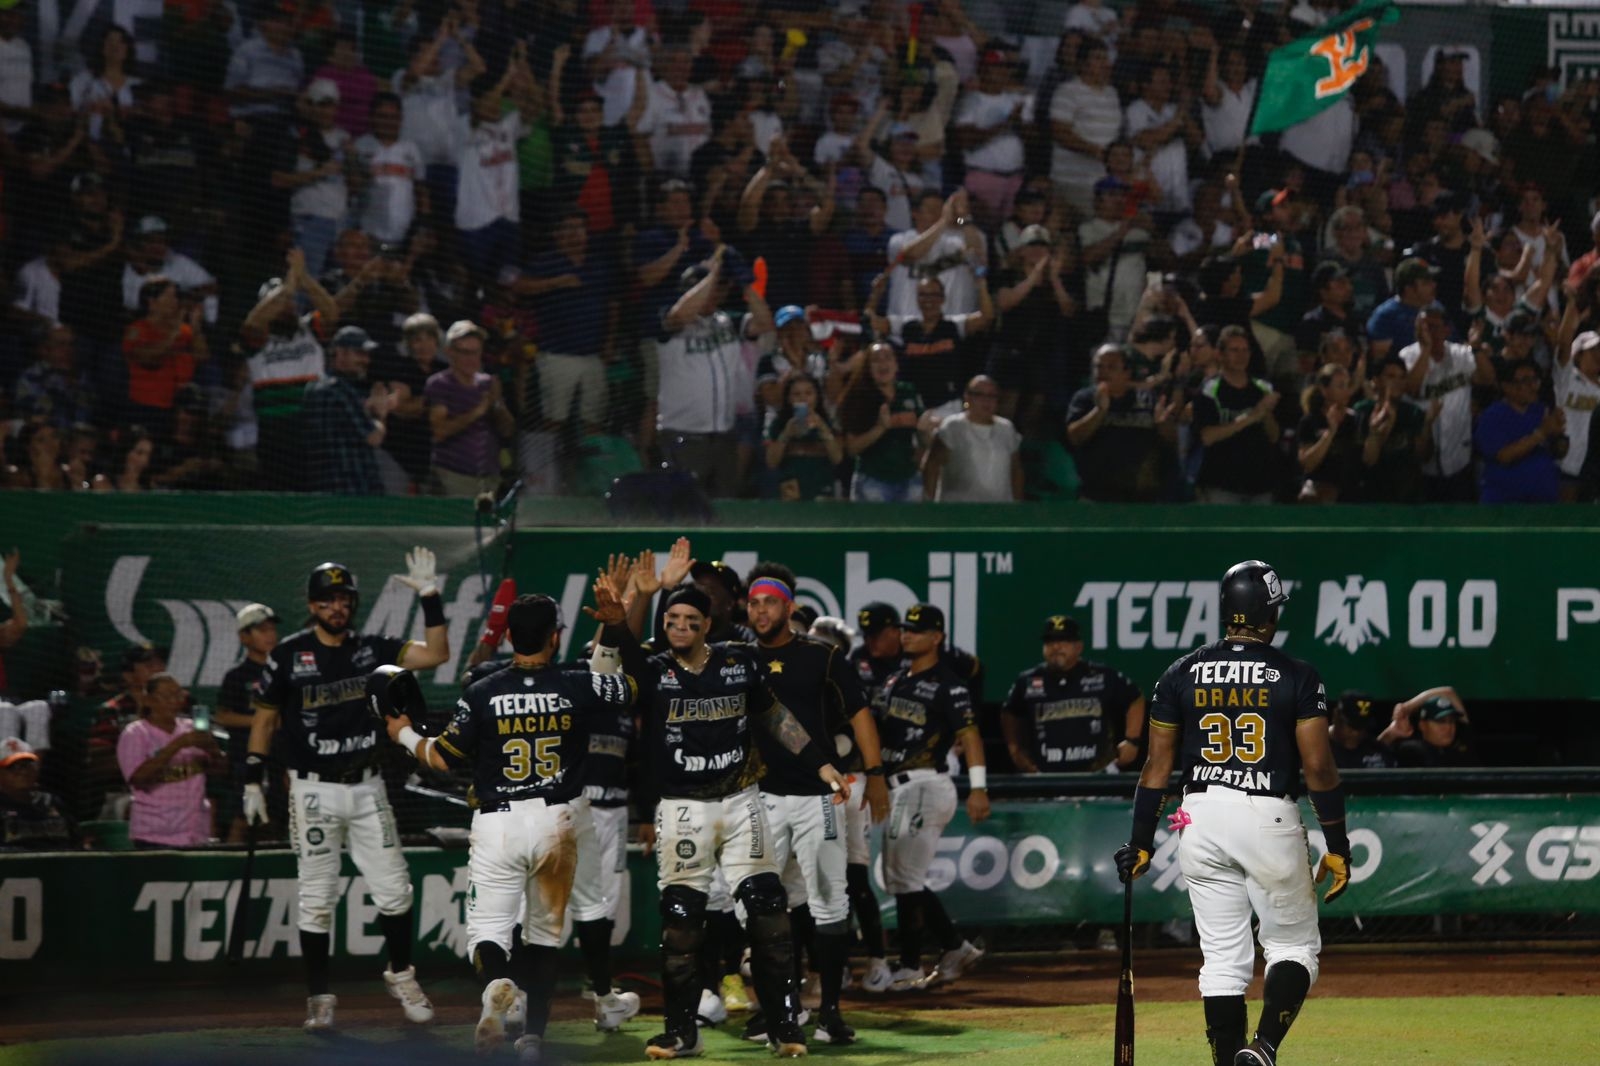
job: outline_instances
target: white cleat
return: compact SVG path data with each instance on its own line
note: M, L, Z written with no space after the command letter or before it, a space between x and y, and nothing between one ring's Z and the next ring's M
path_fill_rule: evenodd
M331 1032L334 1028L334 1014L338 999L332 994L321 994L307 997L307 1014L303 1027L306 1032L311 1033Z
M595 1002L595 1027L600 1032L617 1032L625 1022L637 1015L640 1009L640 997L635 993L615 989L605 996L597 998Z
M861 986L863 991L872 994L881 994L890 990L893 982L893 974L884 959L875 957L870 959L867 970L862 979Z
M718 1026L727 1021L728 1011L722 998L715 993L708 989L702 989L696 1015L696 1022L701 1025Z
M542 1058L542 1037L531 1034L525 1034L516 1040L514 1046L520 1066L538 1066Z
M985 952L970 941L964 941L961 946L944 953L928 982L929 986L951 984L975 967L984 956Z
M383 975L389 994L400 1002L407 1020L416 1024L427 1023L433 1019L434 1013L432 1005L420 987L416 979L414 966L411 966L397 974L386 970Z
M903 967L895 969L891 977L890 991L896 992L923 991L928 988L931 980L930 975L921 968L914 969Z
M520 1039L525 1033L528 1001L526 992L518 989L513 1006L505 1013L505 1035L507 1040L514 1041Z
M475 1049L479 1055L492 1054L503 1045L507 1037L507 1016L515 1008L519 991L515 984L509 979L502 978L489 982L482 994L482 1011L474 1033Z

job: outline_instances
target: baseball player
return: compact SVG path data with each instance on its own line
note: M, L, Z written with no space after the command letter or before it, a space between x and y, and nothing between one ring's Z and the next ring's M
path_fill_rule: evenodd
M226 673L218 690L213 718L214 722L228 728L228 755L233 778L241 788L246 783L245 764L252 721L251 699L257 685L267 668L269 655L279 642L278 619L272 609L259 603L251 603L240 609L236 615L239 639L245 653L243 659ZM246 827L242 808L229 822L228 841L236 843L245 841Z
M546 595L521 595L511 605L506 618L514 654L510 665L469 686L445 732L433 741L417 734L399 694L381 702L388 734L426 766L439 771L470 767L479 804L472 821L466 935L475 969L486 982L474 1040L480 1053L490 1052L508 1036L508 1017L519 1005L519 993L526 993L522 1032L514 1043L522 1063L537 1063L549 1014L564 916L578 863L578 831L573 803L582 797L591 737L633 706L638 686L624 674L592 674L586 666L557 665L563 621L559 604ZM414 690L420 704L420 689L396 677L388 692ZM520 922L523 940L513 960L512 931ZM597 1004L597 1025L607 1012L605 996Z
M1146 707L1142 693L1124 674L1104 665L1083 660L1083 642L1077 621L1061 614L1046 618L1041 635L1044 661L1018 675L1003 706L1001 722L1008 749L1019 773L1127 769L1138 759Z
M290 835L297 858L299 932L308 985L306 1031L331 1030L337 999L329 990L330 931L339 893L340 852L346 842L378 909L389 960L383 979L410 1022L426 1023L434 1009L418 984L411 960L413 888L379 766L379 724L365 708L366 675L388 663L414 671L442 664L450 655L446 619L438 590L433 552L419 546L406 556L408 573L396 578L418 592L425 625L424 643L352 631L359 595L355 574L339 563L326 562L313 569L306 584L311 626L281 641L271 653L254 697L243 802L247 822L265 822L268 813L262 783L273 734L282 730L282 757L290 778Z
M760 789L770 828L774 860L782 874L797 945L805 941L804 930L814 929L813 968L820 974L821 996L814 1037L819 1043L850 1044L856 1036L840 1015L839 1000L848 954L847 848L842 817L826 784L768 735L757 735L760 752L768 767ZM858 753L874 818L881 819L887 811L887 793L876 725L855 673L835 646L795 634L790 624L794 603L795 574L781 563L761 562L749 572L745 581L749 622L757 635L756 655L764 667L767 685L812 737L840 752ZM834 759L836 770L845 757Z
M1198 980L1214 1064L1274 1066L1278 1049L1317 975L1320 939L1306 835L1297 804L1301 768L1327 845L1315 879L1332 878L1324 900L1331 903L1348 887L1350 858L1343 789L1330 747L1325 689L1315 668L1272 647L1280 607L1288 598L1278 574L1264 562L1251 560L1234 565L1223 578L1219 595L1226 636L1177 660L1157 682L1150 707L1149 755L1135 792L1132 836L1114 857L1122 880L1139 877L1148 869L1168 777L1181 756L1183 803L1171 820L1180 835L1179 855L1204 956ZM1263 1007L1254 1040L1247 1045L1245 991L1253 973L1252 910L1259 922L1258 938L1266 961Z
M656 841L661 897L666 1031L650 1040L645 1051L652 1060L694 1056L703 1052L695 1016L700 989L696 955L703 935L712 868L720 867L748 915L754 981L770 1020L769 1045L783 1058L806 1054L805 1038L796 1020L797 1002L785 891L775 862L765 811L755 784L762 764L752 757L752 722L774 735L791 755L800 758L825 785L847 800L850 788L823 750L764 683L759 662L747 646L706 642L712 607L705 593L691 586L671 592L664 617L668 649L647 659L624 623L626 612L607 577L596 582L594 616L606 626L602 644L617 648L627 673L640 680L647 772L660 800L656 815Z
M927 874L940 834L956 812L956 787L947 774L947 757L958 742L966 761L971 790L965 807L974 825L989 817L985 757L970 691L940 655L946 624L941 610L929 604L915 604L906 613L901 640L910 665L888 678L877 713L890 797L890 813L883 846L883 875L886 889L897 897L901 958L890 985L893 991L922 990L936 983L951 983L980 960L984 952L961 936L928 883ZM940 943L942 954L932 974L921 969L923 931L930 930Z

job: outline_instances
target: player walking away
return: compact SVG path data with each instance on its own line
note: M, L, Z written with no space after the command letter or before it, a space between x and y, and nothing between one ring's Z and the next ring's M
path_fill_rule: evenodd
M311 625L276 645L255 694L243 802L247 822L265 822L267 811L262 781L274 732L282 731L282 756L290 777L290 837L297 857L298 925L308 987L306 1031L331 1030L337 1001L329 989L330 931L339 896L340 853L345 842L376 904L388 954L384 982L411 1022L424 1023L433 1018L433 1008L418 984L411 961L413 888L379 766L379 724L365 707L366 678L377 666L391 664L414 671L442 664L450 655L446 619L438 590L433 552L420 546L406 556L408 573L396 578L418 592L425 625L424 643L352 631L359 595L355 575L340 563L326 562L312 570L306 586Z
M662 944L666 1031L650 1040L645 1051L652 1060L696 1056L703 1051L694 1015L700 992L696 960L702 937L712 869L720 867L748 915L754 981L770 1021L769 1044L781 1058L805 1055L805 1038L795 1018L798 1006L785 894L775 862L768 824L756 785L762 764L752 757L751 722L770 732L828 786L848 800L849 785L828 761L828 756L763 681L759 663L748 646L706 642L711 609L707 596L696 587L679 588L669 596L664 618L668 650L647 659L624 621L626 612L608 578L596 581L594 616L606 626L602 644L618 649L627 673L640 681L647 774L660 799L656 814L656 838L663 927Z
M485 983L475 1041L479 1053L491 1052L511 1036L522 1063L538 1063L556 980L558 944L578 862L578 828L573 803L581 798L592 737L633 706L638 685L624 674L591 674L586 665L564 666L555 663L564 626L559 604L546 595L519 595L506 617L513 650L511 665L472 684L461 699L447 729L434 741L417 735L402 699L385 701L386 731L424 765L439 771L470 768L479 805L472 820L466 938L476 970ZM387 691L421 698L414 680L393 679ZM518 1033L509 1019L524 992L523 1032ZM520 922L522 943L513 956L512 932Z
M1010 754L1019 773L1128 769L1136 763L1144 730L1145 701L1138 687L1122 673L1104 665L1083 660L1083 641L1078 623L1071 617L1056 614L1046 619L1041 634L1044 661L1018 675L1002 709L1001 724Z
M1328 847L1315 873L1317 882L1332 875L1325 903L1340 897L1348 884L1350 857L1343 790L1330 747L1325 690L1315 668L1272 647L1280 605L1289 599L1275 570L1261 561L1246 561L1229 569L1219 592L1226 637L1177 660L1157 682L1150 709L1150 753L1135 793L1132 838L1114 856L1124 882L1147 871L1168 776L1181 755L1184 786L1182 805L1170 821L1180 834L1179 864L1186 879L1204 959L1198 980L1214 1063L1236 1066L1274 1066L1278 1049L1317 975L1320 938L1305 832L1297 804L1301 768ZM1252 909L1259 922L1258 937L1266 962L1263 1008L1254 1040L1245 1047L1246 1019L1245 991L1253 972Z
M893 991L922 990L936 983L951 983L980 960L985 952L961 937L928 882L927 873L941 833L956 811L956 787L947 774L947 758L957 741L966 760L971 789L966 807L974 825L989 817L985 757L970 690L940 656L946 624L941 610L931 605L917 603L907 611L901 640L910 665L889 678L877 714L891 804L883 851L883 882L897 900L901 957L890 984ZM937 939L943 954L931 975L920 964L925 930Z
M767 771L760 788L771 832L773 856L784 882L796 947L814 941L811 965L820 975L821 995L814 1039L821 1043L850 1044L856 1036L840 1015L839 1001L848 955L847 849L842 815L825 783L767 734L756 737ZM763 665L768 688L823 747L849 753L832 760L836 769L853 760L861 765L873 817L880 820L887 813L888 799L876 725L855 673L835 646L795 634L790 623L794 605L795 574L783 564L761 561L746 577L748 618L757 636L756 656ZM752 1028L765 1028L765 1019L751 1018Z

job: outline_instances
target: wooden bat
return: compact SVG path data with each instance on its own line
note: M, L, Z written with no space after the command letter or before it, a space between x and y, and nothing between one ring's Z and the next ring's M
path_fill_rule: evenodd
M1114 1066L1134 1066L1134 1042L1135 1022L1133 980L1131 965L1132 907L1133 881L1131 877L1124 885L1124 901L1122 961L1116 1005L1114 1057Z

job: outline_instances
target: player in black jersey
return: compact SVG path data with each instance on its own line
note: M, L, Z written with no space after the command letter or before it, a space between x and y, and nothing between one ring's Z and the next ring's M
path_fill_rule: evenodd
M849 1044L855 1034L840 1016L839 999L848 950L847 854L843 811L834 804L829 787L765 732L756 737L767 771L760 785L776 861L783 878L797 949L815 939L810 961L820 976L821 994L815 1039L822 1043ZM762 561L746 577L748 618L758 638L755 650L773 694L823 746L843 753L832 764L842 772L852 763L864 773L866 795L876 821L887 813L887 793L876 725L855 673L835 646L796 635L790 625L794 604L795 574L783 564ZM752 1026L765 1023L753 1017Z
M435 771L470 767L479 806L473 816L467 924L468 950L485 985L476 1039L480 1052L490 1051L507 1036L507 1016L521 991L526 993L525 1030L515 1042L523 1063L538 1061L555 982L557 950L577 862L577 829L571 803L581 798L594 728L611 729L612 720L632 708L638 687L626 674L592 674L586 666L557 666L563 621L558 603L546 595L520 595L512 604L506 616L514 653L510 666L492 673L468 687L444 733L433 741L416 734L406 714L392 714L386 723L390 737ZM513 956L512 932L520 922L523 940Z
M892 806L883 847L883 876L886 889L897 897L901 958L891 986L895 991L920 990L937 983L951 983L983 956L982 950L961 937L928 882L928 871L940 834L956 812L956 788L947 774L947 757L958 742L966 760L971 789L967 803L968 816L975 825L989 817L985 755L971 692L940 655L945 623L942 611L929 604L916 604L907 611L902 638L910 665L890 677L876 711ZM932 975L920 968L923 930L930 929L940 942L942 955Z
M695 1016L700 990L697 963L712 869L720 868L747 911L753 971L759 997L770 1019L769 1042L781 1057L805 1055L805 1038L796 1022L797 1002L785 894L774 860L769 828L756 786L762 764L753 755L752 722L771 733L845 800L850 788L823 750L763 682L760 664L746 645L706 643L711 606L705 594L693 587L676 589L668 598L664 621L669 650L647 659L624 622L626 612L614 587L604 575L596 584L594 616L606 626L602 644L619 649L626 672L639 680L643 707L643 748L649 783L660 798L656 816L656 849L662 894L664 989L667 1031L648 1042L647 1055L658 1060L702 1053Z
M857 670L870 702L876 705L887 679L894 673L907 667L910 655L902 645L902 623L898 611L890 604L876 601L863 606L856 615L864 643L849 654L849 659ZM944 664L966 685L975 702L981 701L983 666L977 657L959 648L940 645L939 654Z
M250 730L253 723L252 698L257 685L267 669L268 656L278 643L278 619L272 609L260 603L252 603L240 609L236 616L240 643L245 651L243 659L225 673L216 697L214 722L228 728L228 755L232 779L241 789L246 782L245 760L247 756ZM247 827L242 809L227 820L227 838L230 843L244 843ZM272 811L273 818L281 822L286 812L285 808Z
M1250 561L1233 566L1223 578L1220 599L1225 638L1178 659L1157 682L1150 708L1149 756L1135 793L1132 840L1115 854L1124 882L1147 871L1169 774L1181 759L1183 801L1171 824L1180 834L1179 856L1204 954L1199 983L1214 1063L1236 1066L1273 1066L1280 1045L1316 978L1321 941L1305 831L1297 806L1301 768L1327 847L1315 873L1318 882L1332 875L1325 902L1335 900L1348 886L1350 855L1343 790L1330 747L1325 689L1315 669L1271 646L1280 607L1288 598L1278 574L1264 562ZM1254 1041L1244 1046L1247 1021L1245 993L1255 965L1250 920L1254 908L1266 971L1262 1011Z
M311 572L306 588L312 625L276 645L255 694L243 804L247 822L265 821L267 811L262 787L266 759L276 732L290 779L290 833L297 859L300 940L308 981L307 1031L332 1029L336 998L328 991L331 919L338 902L341 846L346 842L378 908L390 959L384 982L412 1022L431 1021L433 1010L417 983L411 961L412 887L378 762L381 727L365 707L366 677L379 665L392 664L412 671L438 666L449 657L448 633L432 552L420 546L406 556L408 574L395 578L418 592L425 624L424 643L356 632L352 628L359 599L355 575L340 563L322 563Z
M1132 767L1138 758L1146 707L1142 693L1125 675L1107 666L1082 660L1083 642L1077 621L1062 614L1046 618L1041 636L1044 662L1019 673L1002 708L1001 725L1014 766L1021 773L1102 770L1114 762L1119 770Z

